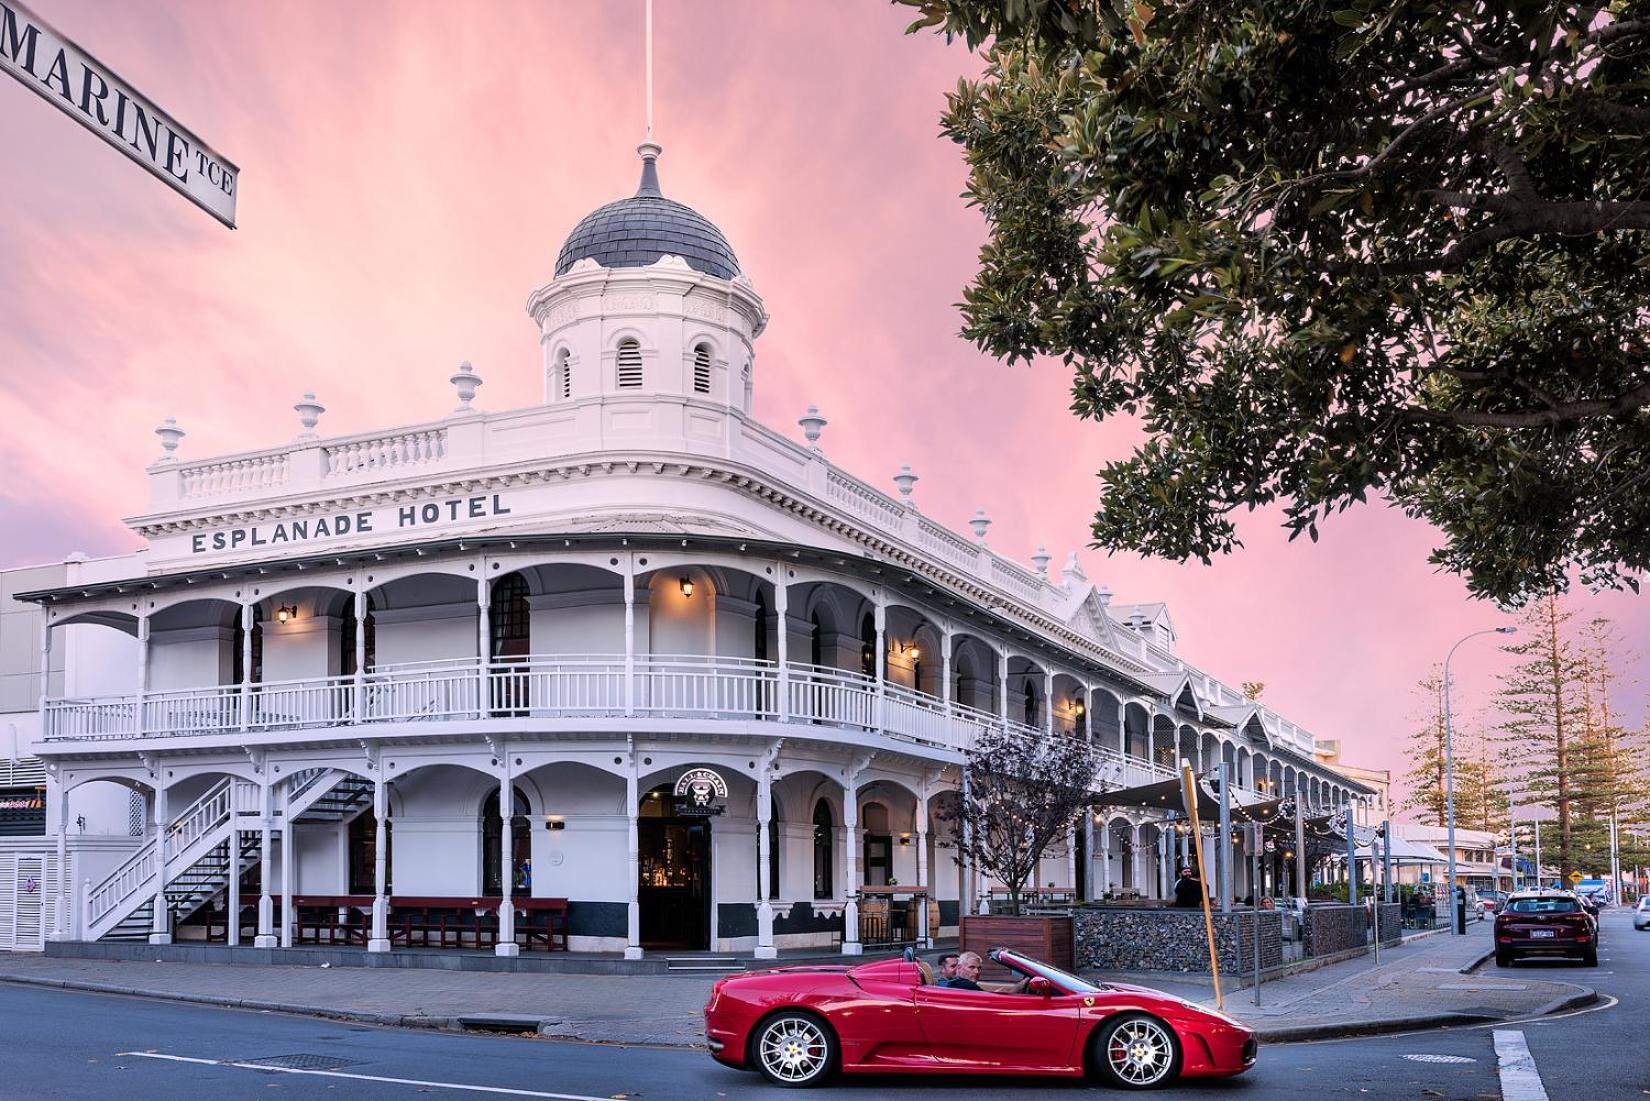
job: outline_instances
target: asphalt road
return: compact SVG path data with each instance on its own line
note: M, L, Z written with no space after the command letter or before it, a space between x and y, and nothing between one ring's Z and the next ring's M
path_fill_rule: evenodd
M0 1099L143 1099L231 1101L246 1098L402 1099L417 1096L608 1099L794 1098L796 1094L768 1087L753 1075L723 1069L700 1052L371 1028L296 1017L0 984ZM1528 964L1501 977L1536 973L1585 982L1607 996L1603 1006L1554 1019L1395 1036L1263 1047L1258 1067L1240 1079L1183 1086L1152 1095L1163 1099L1228 1097L1312 1101L1322 1098L1514 1100L1516 1086L1504 1092L1496 1045L1516 1050L1515 1034L1527 1047L1550 1101L1642 1101L1650 1087L1642 1023L1650 1006L1650 931L1635 934L1626 913L1607 913L1599 969L1557 963ZM1096 1095L1107 1092L1086 1083L884 1079L843 1081L825 1092L831 1098L946 1097L987 1092L1006 1099ZM276 1059L286 1070L231 1065Z

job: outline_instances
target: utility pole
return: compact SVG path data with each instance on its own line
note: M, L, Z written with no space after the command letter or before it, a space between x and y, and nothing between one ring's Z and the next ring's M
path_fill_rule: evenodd
M1448 903L1452 935L1464 932L1464 927L1457 919L1457 879L1456 864L1454 782L1452 745L1452 716L1450 666L1455 650L1466 641L1489 633L1512 634L1518 629L1514 626L1508 625L1474 632L1458 640L1445 657L1443 681L1445 712L1445 747L1446 789Z

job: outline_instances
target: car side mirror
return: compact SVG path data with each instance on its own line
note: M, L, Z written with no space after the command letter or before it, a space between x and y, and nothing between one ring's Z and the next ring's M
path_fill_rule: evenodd
M1042 976L1033 976L1028 979L1025 990L1027 994L1047 997L1056 994L1056 989L1051 980Z

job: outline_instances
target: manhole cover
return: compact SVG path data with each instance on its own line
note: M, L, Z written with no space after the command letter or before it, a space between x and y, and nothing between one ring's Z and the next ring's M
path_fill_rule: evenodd
M241 1065L293 1070L337 1070L352 1064L352 1060L321 1054L291 1054L279 1056L240 1060Z
M1468 1064L1476 1062L1476 1058L1441 1054L1406 1054L1401 1057L1407 1060L1421 1063L1442 1064Z

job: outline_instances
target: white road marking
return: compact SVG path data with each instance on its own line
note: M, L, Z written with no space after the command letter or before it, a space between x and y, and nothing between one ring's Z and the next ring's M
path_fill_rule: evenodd
M1516 1030L1496 1030L1493 1034L1504 1101L1549 1101L1534 1060L1527 1046L1523 1032Z
M129 1052L117 1052L118 1057L133 1057L212 1066L224 1066L257 1071L327 1077L333 1078L520 1097L551 1099L555 1101L607 1101L607 1099L590 1096L493 1086L408 1079L333 1071L273 1067L262 1064L189 1057L151 1052Z

